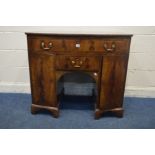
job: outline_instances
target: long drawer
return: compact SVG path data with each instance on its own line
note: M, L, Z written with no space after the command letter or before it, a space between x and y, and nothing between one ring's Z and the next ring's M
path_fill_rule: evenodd
M38 36L37 38L33 38L29 39L29 49L33 51L41 51L39 50L46 51L50 51L58 53L65 52L72 52L76 53L81 52L91 52L117 53L128 53L128 51L130 43L129 39L123 38L109 38L104 37L94 38L81 38L77 37L67 38L69 37L63 38L59 37L55 38L49 37L44 37Z

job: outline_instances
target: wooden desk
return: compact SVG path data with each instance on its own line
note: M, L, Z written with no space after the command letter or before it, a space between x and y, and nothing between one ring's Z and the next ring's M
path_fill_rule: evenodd
M29 63L31 84L32 100L31 112L34 113L38 112L41 109L46 109L52 112L54 118L59 116L59 103L57 91L57 81L65 74L69 72L82 71L89 75L95 80L97 88L97 93L95 110L95 119L100 118L104 112L110 111L114 113L117 117L123 117L123 103L125 84L129 52L130 45L131 35L105 35L71 34L47 34L31 33L27 33L28 47Z

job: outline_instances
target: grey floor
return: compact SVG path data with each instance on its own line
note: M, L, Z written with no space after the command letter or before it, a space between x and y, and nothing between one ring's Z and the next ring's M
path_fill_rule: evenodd
M61 103L61 107L60 116L58 119L51 117L50 113L44 111L36 115L31 115L30 110L31 102L31 98L30 94L10 94L0 93L0 128L3 129L61 129L107 129L105 128L112 129L145 129L149 128L154 129L155 127L155 99L143 98L124 98L124 107L125 111L124 113L124 117L120 119L112 116L105 116L98 120L94 120L94 116L93 105L89 102L89 98L70 97L66 97Z

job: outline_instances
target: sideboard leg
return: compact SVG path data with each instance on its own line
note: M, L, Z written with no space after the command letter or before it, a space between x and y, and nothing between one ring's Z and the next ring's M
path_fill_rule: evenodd
M59 111L51 111L54 118L58 118L59 116Z
M98 109L96 109L95 112L95 119L100 119L102 115L102 112Z
M42 109L47 110L51 113L53 117L58 118L59 116L59 109L55 107L49 107L40 105L36 105L32 104L31 107L31 112L32 114L36 114L38 112Z
M123 114L124 110L122 109L118 109L120 110L114 110L113 113L114 113L116 117L121 118L123 117Z
M41 110L39 107L34 107L36 106L31 105L31 114L35 114Z

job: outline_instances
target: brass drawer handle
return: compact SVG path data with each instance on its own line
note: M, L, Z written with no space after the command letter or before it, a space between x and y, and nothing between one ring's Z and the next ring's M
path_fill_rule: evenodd
M104 49L108 52L113 52L116 48L116 44L114 43L112 43L111 48L108 48L108 46L105 42L104 47Z
M78 59L78 58L74 60L71 60L71 63L74 68L80 68L83 63L83 61Z
M52 47L52 43L50 42L49 41L48 46L47 48L44 41L42 41L41 44L41 48L45 50L50 50Z

